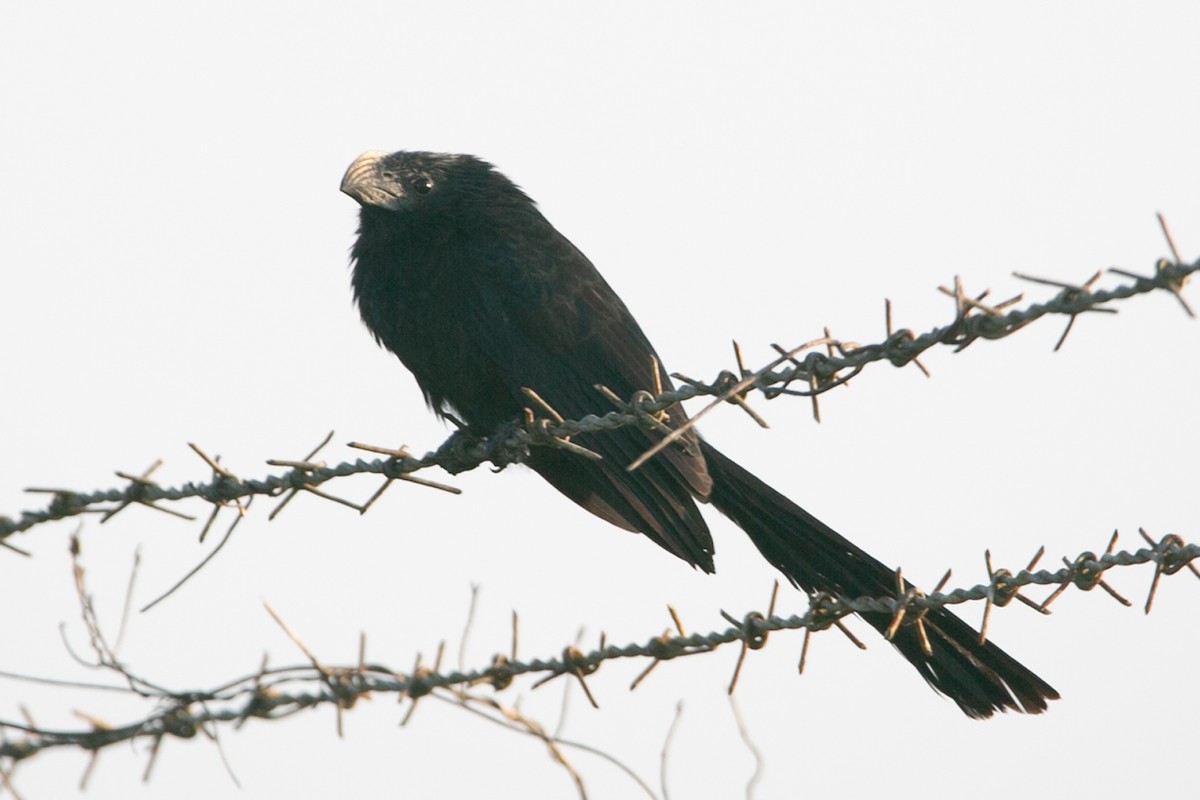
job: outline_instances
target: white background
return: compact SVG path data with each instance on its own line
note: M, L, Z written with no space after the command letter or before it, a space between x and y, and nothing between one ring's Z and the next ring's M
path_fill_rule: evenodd
M348 3L328 5L206 3L186 12L163 3L13 3L0 26L0 514L39 505L24 486L109 487L161 457L166 485L209 476L185 443L195 441L245 478L267 474L266 457L299 458L331 428L338 433L326 459L345 460L350 439L431 449L445 437L405 370L366 335L350 302L347 263L357 206L336 190L344 167L366 148L477 152L511 175L609 278L672 368L705 379L730 366L733 337L755 364L822 331L863 342L882 338L884 297L895 302L897 324L921 330L949 321L953 303L935 290L961 274L970 290L1046 298L1050 291L1014 280L1013 269L1079 283L1112 264L1146 273L1167 250L1153 215L1164 211L1188 260L1200 249L1199 7L1191 3L813 3L605 5ZM1015 571L1044 543L1047 565L1104 544L1114 527L1136 548L1136 528L1199 538L1196 326L1165 293L1080 319L1063 352L1051 353L1062 322L1046 320L1008 340L925 357L934 379L880 365L825 400L820 427L804 401L757 402L770 432L729 408L704 425L707 436L819 516L928 588L951 566L955 585L984 581L982 550ZM403 671L445 637L453 663L473 582L483 586L466 663L477 667L508 646L509 613L520 611L522 656L553 656L584 627L586 640L643 641L666 627L671 602L691 631L726 627L717 614L763 608L774 576L734 526L712 514L720 575L698 574L646 541L591 519L523 469L453 478L463 497L397 485L368 516L306 496L268 525L263 502L216 561L161 607L133 619L121 654L134 670L175 688L209 687L256 669L265 651L276 665L304 660L261 607L266 598L325 663L354 663L361 630L371 659ZM817 637L805 676L795 676L800 635L778 635L744 667L737 695L764 765L756 796L1026 796L1185 797L1194 772L1200 583L1185 573L1164 582L1150 617L1141 614L1150 567L1109 573L1136 608L1072 591L1043 619L1018 604L993 616L992 636L1064 694L1045 716L972 722L935 694L863 624L864 654L835 634ZM539 744L427 699L404 730L394 697L378 697L349 713L339 740L330 709L221 734L244 798L348 796L574 796L571 781ZM659 753L678 700L685 706L667 768L671 797L739 797L754 768L723 695L738 651L661 666L635 694L626 688L643 663L611 663L590 680L600 712L572 691L564 735L604 750L659 786ZM57 630L87 651L71 581L67 521L16 537L32 560L0 551L0 670L112 682L72 663ZM202 558L197 524L134 508L104 525L83 521L84 560L101 619L114 635L134 548L142 552L135 601L146 603ZM89 782L91 798L228 796L235 791L211 742L166 741L149 784L140 783L148 743L103 752ZM117 697L0 680L0 718L19 719L21 705L44 727L80 727L75 710L119 725L147 710ZM43 754L15 771L24 798L71 797L88 759L68 751ZM595 798L637 797L636 786L606 761L567 750ZM563 689L521 683L502 698L554 729ZM376 480L332 488L361 501ZM800 612L803 598L786 591L779 611Z

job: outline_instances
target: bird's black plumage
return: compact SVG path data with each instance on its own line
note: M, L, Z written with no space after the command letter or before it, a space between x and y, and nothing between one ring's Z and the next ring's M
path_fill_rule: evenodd
M520 417L530 401L524 390L528 386L565 418L581 418L603 404L595 385L604 384L622 398L655 386L657 355L628 309L584 255L559 233L521 190L488 163L472 156L402 151L361 155L348 169L341 188L362 205L359 235L352 252L354 294L364 321L377 340L411 369L431 408L440 415L453 413L482 435ZM853 597L895 595L895 573L691 432L633 473L624 468L654 442L658 435L635 426L579 436L577 442L603 456L597 461L551 448L534 448L527 464L569 498L614 525L644 534L669 551L706 572L714 571L712 539L694 500L709 502L743 528L766 558L801 588ZM950 697L971 717L988 717L998 709L1040 713L1058 692L992 643L979 644L977 633L947 610L935 610L922 619L933 653L925 654L915 626L902 624L891 641L932 687ZM874 628L886 631L891 615L863 615ZM687 418L683 408L669 408L667 425L676 426Z

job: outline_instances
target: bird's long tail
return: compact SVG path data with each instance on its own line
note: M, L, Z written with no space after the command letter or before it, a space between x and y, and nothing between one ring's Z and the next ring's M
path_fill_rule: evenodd
M701 443L713 484L709 501L747 533L760 552L792 581L808 591L825 591L852 598L863 596L896 596L896 574L890 569L705 442ZM979 644L979 634L947 609L929 610L921 620L933 654L926 655L915 625L901 624L891 642L935 690L953 699L970 717L987 718L996 711L1012 710L1035 714L1047 709L1047 701L1059 698L1055 689L991 642ZM893 622L890 614L862 614L864 620L883 633Z

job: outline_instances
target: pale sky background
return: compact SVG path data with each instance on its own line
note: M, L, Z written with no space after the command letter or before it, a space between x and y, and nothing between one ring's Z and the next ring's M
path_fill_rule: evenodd
M1164 212L1188 261L1200 255L1200 5L1193 3L710 3L563 5L521 3L159 4L10 3L0 30L0 514L39 505L23 486L108 487L162 457L164 484L209 477L185 444L195 441L245 478L268 474L265 458L299 458L333 428L329 462L353 458L347 440L432 448L446 436L399 362L373 345L350 302L347 262L358 207L336 189L345 166L364 149L472 151L493 161L538 200L549 219L587 253L631 307L671 369L707 378L732 365L731 338L754 364L829 327L845 340L878 341L889 296L899 324L921 331L949 321L953 303L935 290L961 274L969 289L1044 299L1051 291L1014 280L1012 270L1078 282L1109 265L1145 272L1167 251L1153 214ZM1015 571L1044 543L1047 566L1104 544L1115 527L1132 550L1138 527L1200 539L1197 324L1165 294L1122 303L1120 314L1080 318L1063 352L1051 353L1063 323L1044 321L1008 340L927 355L933 379L879 365L825 400L819 427L805 401L756 402L773 427L765 432L731 408L705 422L708 437L828 523L928 588L951 566L958 586L984 581L983 550ZM305 496L269 525L263 502L218 559L165 604L133 619L121 654L136 671L175 688L209 687L255 670L266 651L275 665L304 660L261 608L265 598L325 663L354 663L362 630L372 659L404 671L446 637L453 664L473 582L483 587L466 663L478 667L507 646L510 611L520 611L522 656L553 656L584 626L587 640L642 641L663 631L671 602L690 630L724 629L720 608L737 615L764 606L775 576L734 526L712 513L719 575L707 576L578 510L524 470L455 477L463 497L397 485L368 516ZM1063 693L1047 715L971 721L934 693L862 622L853 625L871 649L861 654L835 633L815 638L806 675L795 676L801 635L779 634L744 667L737 695L764 764L757 797L895 796L1186 797L1195 780L1200 583L1185 573L1165 581L1149 618L1141 611L1152 568L1109 573L1136 608L1072 591L1043 619L1019 604L992 615L992 637ZM427 700L404 730L395 697L376 697L348 714L339 740L331 709L221 732L224 750L243 787L237 792L208 740L166 741L149 784L141 784L147 743L104 751L90 779L90 798L575 796L570 780L539 743ZM739 797L754 768L724 699L736 647L661 667L633 694L626 688L645 663L610 663L589 680L601 711L572 691L564 734L618 757L657 788L660 750L677 702L685 705L667 770L672 797ZM112 682L72 663L58 631L85 650L67 554L70 521L17 537L34 558L0 555L0 670ZM82 530L85 565L101 618L114 634L134 548L141 548L138 604L161 592L203 557L195 524L136 508L103 525L88 517ZM0 718L19 718L21 704L45 727L79 726L74 710L122 724L147 708L112 696L0 681ZM19 766L14 783L25 799L72 796L88 759L63 750ZM594 755L567 751L595 798L637 797L633 782ZM563 689L520 683L501 697L553 729ZM377 484L367 480L334 489L361 501ZM779 611L800 612L804 598L785 590Z

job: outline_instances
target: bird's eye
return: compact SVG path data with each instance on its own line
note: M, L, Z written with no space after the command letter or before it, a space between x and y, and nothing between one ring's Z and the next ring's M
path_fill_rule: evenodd
M433 182L427 176L422 176L412 179L410 185L415 193L422 195L428 194L433 188Z

